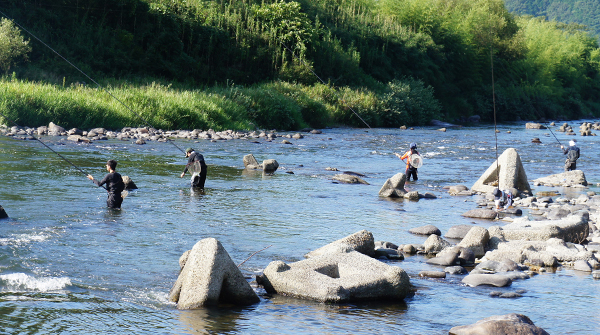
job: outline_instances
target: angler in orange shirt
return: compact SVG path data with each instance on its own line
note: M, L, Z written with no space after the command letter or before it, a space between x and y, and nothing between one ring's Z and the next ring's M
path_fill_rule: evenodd
M400 156L400 154L396 153L394 154L403 161L404 161L406 158L407 162L406 172L405 172L407 179L405 180L409 181L412 174L413 178L413 182L418 180L417 172L417 168L411 165L410 162L410 156L414 154L420 155L418 154L416 143L411 143L410 146L410 150L405 153L404 155Z

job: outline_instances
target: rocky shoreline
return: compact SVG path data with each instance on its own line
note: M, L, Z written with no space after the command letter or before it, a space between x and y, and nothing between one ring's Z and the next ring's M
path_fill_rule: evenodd
M148 141L166 142L169 139L208 140L215 142L223 140L244 139L264 139L268 141L272 141L278 138L284 138L282 143L287 144L285 138L292 139L301 139L305 136L301 133L322 134L321 130L309 128L303 129L293 134L287 134L279 135L273 130L236 131L232 130L216 131L211 129L207 130L193 129L195 130L165 130L148 127L125 127L118 131L108 130L104 128L94 128L86 131L78 128L73 128L68 130L51 122L48 126L33 127L23 127L0 125L0 135L3 135L24 140L34 140L34 136L60 136L67 137L68 141L89 143L102 140L115 139L125 141L133 141L137 144L144 144Z

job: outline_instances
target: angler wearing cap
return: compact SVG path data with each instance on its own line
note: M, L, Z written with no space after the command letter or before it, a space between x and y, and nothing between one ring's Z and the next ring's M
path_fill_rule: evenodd
M570 142L569 140L569 147L565 149L563 145L561 145L561 149L562 149L564 154L568 156L567 157L565 164L565 172L568 171L575 170L576 168L576 161L580 156L580 149L576 146L576 142L575 140L571 140Z
M191 148L187 148L185 154L188 159L188 162L185 168L180 177L183 178L188 170L192 172L191 183L194 188L204 189L205 182L207 173L207 166L204 159L203 155L196 152Z
M407 179L405 180L409 181L412 174L413 178L413 182L418 180L417 172L417 166L413 166L413 164L411 164L412 159L411 159L413 155L419 155L416 143L411 143L410 146L410 150L405 153L404 155L400 156L400 154L396 153L394 154L403 161L407 158L407 162L406 172L405 172Z
M109 173L100 181L95 180L92 175L87 175L87 178L91 180L99 187L102 187L106 183L106 189L108 193L107 204L108 208L120 209L123 201L122 193L125 187L123 180L120 174L115 171L117 165L117 161L110 159L106 164L106 168Z

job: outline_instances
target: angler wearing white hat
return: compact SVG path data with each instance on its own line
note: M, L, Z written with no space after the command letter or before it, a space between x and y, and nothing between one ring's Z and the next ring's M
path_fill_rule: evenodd
M561 149L562 149L564 154L568 156L567 157L565 164L565 172L568 171L575 170L576 168L576 162L577 160L580 156L580 150L576 145L576 140L573 140L569 141L569 147L565 149L563 145L561 145Z

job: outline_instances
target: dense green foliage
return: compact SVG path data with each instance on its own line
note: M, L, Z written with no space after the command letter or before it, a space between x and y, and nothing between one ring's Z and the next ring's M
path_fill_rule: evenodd
M0 21L0 69L5 72L6 72L21 59L27 60L27 53L31 52L31 47L28 45L30 41L26 41L21 34L20 30L14 26L13 22L3 17Z
M598 37L600 37L600 1L596 0L509 0L505 0L506 6L511 12L523 15L544 16L548 19L560 22L585 25Z
M507 11L502 0L300 0L296 1L256 0L6 0L0 3L0 9L94 78L117 78L119 94L147 117L152 117L157 127L205 128L214 127L255 127L289 129L334 124L363 125L354 112L375 128L423 124L433 118L453 119L478 114L485 120L493 119L492 81L494 85L499 120L566 117L575 118L600 113L600 62L597 40L576 28L529 17L515 18ZM89 80L67 63L39 43L31 43L30 62L21 64L15 71L18 78L53 83L58 91L76 90L70 84ZM173 83L169 88L147 91L151 81ZM111 119L139 123L124 112L113 112ZM3 106L13 116L20 111ZM85 102L72 98L74 106ZM329 84L320 84L315 74ZM129 95L143 97L141 103ZM32 111L43 107L28 106ZM98 117L94 121L108 120Z

